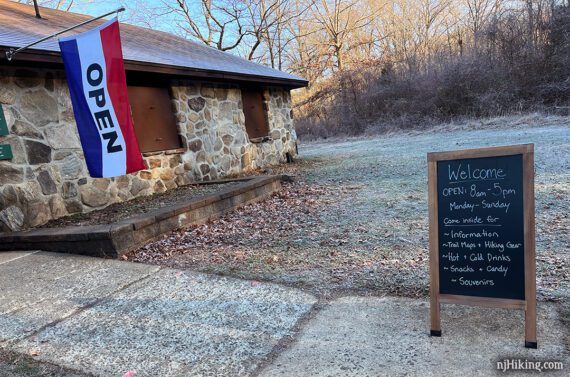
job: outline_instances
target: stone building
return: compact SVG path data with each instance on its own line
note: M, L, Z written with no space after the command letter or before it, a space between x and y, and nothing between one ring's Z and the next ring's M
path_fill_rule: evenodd
M110 204L171 189L198 181L213 180L284 162L296 154L296 136L293 124L290 90L308 85L305 80L163 32L122 24L121 31L130 101L139 145L148 168L135 174L106 179L94 179L89 177L79 140L57 40L49 40L17 54L11 62L5 58L5 51L20 47L90 18L82 15L41 8L41 18L36 18L33 6L0 0L0 100L7 132L0 133L0 145L9 145L13 156L0 156L0 231L14 231L43 224L52 219L105 207ZM70 32L83 32L105 21L99 21Z

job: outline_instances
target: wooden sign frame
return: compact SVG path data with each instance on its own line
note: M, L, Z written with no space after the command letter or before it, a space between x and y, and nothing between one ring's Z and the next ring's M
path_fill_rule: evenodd
M428 153L429 232L430 272L430 298L431 336L441 336L440 304L458 304L489 307L494 307L525 310L525 348L537 348L536 301L536 268L535 245L535 206L534 183L534 144L529 144L453 151ZM525 300L520 300L444 294L440 294L439 263L438 185L437 178L437 162L462 159L509 156L522 154L523 182L524 264Z

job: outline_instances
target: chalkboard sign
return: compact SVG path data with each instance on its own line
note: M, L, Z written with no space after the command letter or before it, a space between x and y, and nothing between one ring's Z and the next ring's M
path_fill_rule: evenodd
M523 178L522 155L437 161L439 252L439 277L440 293L445 294L516 299L524 300L524 235L523 212Z
M536 317L534 215L534 187L533 144L513 146L433 153L428 154L430 218L430 291L432 308L432 335L441 335L439 312L440 303L468 304L523 309L527 314L527 346L536 348Z

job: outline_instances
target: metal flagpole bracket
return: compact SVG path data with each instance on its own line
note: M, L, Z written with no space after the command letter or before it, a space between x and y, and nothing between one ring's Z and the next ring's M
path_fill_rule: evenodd
M11 61L16 51L16 49L12 48L11 48L7 51L6 52L6 57L8 61Z
M67 32L92 22L113 14L117 14L121 12L125 11L125 7L120 7L120 8L97 17L88 20L75 25L66 29L43 38L18 49L10 48L6 53L6 57L8 61L12 61L13 57L18 53L33 46Z

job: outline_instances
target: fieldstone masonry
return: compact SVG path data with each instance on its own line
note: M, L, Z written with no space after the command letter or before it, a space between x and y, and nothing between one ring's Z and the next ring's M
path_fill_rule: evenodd
M263 89L270 134L263 142L252 143L247 135L239 86L189 81L173 81L170 86L173 106L182 143L182 149L143 155L148 169L137 173L119 177L94 179L89 177L79 139L66 80L63 71L4 69L0 72L0 97L10 132L8 136L0 138L0 143L12 145L14 157L11 161L0 161L0 231L15 231L43 224L52 219L80 212L87 212L136 197L161 192L191 183L222 178L284 162L288 153L293 156L296 152L296 139L291 112L291 98L288 90L275 87Z

